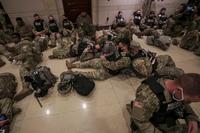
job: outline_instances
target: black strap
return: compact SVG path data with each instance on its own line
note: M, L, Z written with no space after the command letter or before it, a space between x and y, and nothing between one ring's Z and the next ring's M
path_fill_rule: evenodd
M166 99L164 95L164 90L163 86L158 83L157 81L158 77L153 76L148 78L146 80L142 81L142 83L149 85L150 89L155 93L161 103L164 103L162 102L166 101Z

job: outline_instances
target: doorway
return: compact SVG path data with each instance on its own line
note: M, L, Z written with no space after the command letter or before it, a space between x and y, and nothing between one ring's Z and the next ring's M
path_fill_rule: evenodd
M83 11L86 11L90 16L91 17L92 17L91 8L91 0L63 0L63 5L65 14L68 16L69 20L71 20L74 24L76 21L77 16Z

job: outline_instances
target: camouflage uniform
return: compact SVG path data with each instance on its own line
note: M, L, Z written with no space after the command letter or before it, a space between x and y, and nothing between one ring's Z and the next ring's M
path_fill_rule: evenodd
M23 25L17 25L15 29L16 32L20 34L21 39L26 40L27 40L31 41L32 39L33 34L30 26L26 25L23 21Z
M77 63L75 64L76 68L91 68L95 69L95 71L89 72L79 72L81 71L77 72L80 73L86 76L87 77L98 80L104 80L109 78L113 75L108 71L112 70L110 71L115 71L128 67L130 67L130 62L131 64L130 58L122 57L122 58L114 62L107 61L106 59L99 59L99 58L79 63ZM117 68L115 67L116 65L117 67Z
M72 36L71 35L74 30L74 26L73 23L69 20L68 19L64 19L63 22L63 31L62 32L64 37Z
M154 66L153 65L154 69L155 73L156 73L161 76L165 76L169 78L176 78L182 75L183 73L184 75L184 71L181 69L176 67L175 63L171 57L172 56L166 55L160 55L156 57L156 62Z
M90 16L89 15L83 16L80 14L77 18L76 22L78 25L79 26L83 25L84 24L92 24L92 21Z
M131 39L132 41L132 37L133 33L129 28L130 27L126 27L120 28L120 27L118 28L115 30L117 34L118 32L118 34L117 38L121 38L128 37L130 41Z
M200 35L198 31L196 30L192 31L190 31L185 34L182 38L181 42L179 46L182 48L186 49L190 51L193 51L199 47L200 38L199 40Z
M171 43L171 38L167 36L159 36L158 38L154 36L148 36L147 39L147 44L150 45L158 47L162 49L163 50L167 50L169 47Z
M27 44L21 47L21 49L20 54L15 57L14 60L17 61L21 61L22 63L22 64L19 71L20 72L20 76L23 84L22 83L23 87L22 90L15 96L15 100L20 100L26 96L32 93L32 91L29 87L28 85L24 80L24 76L25 76L33 69L42 61L42 54L39 49L36 49L31 43L27 43Z
M167 22L166 28L165 26L163 33L164 31L164 34L168 36L175 37L181 36L182 32L184 29L182 26L183 25L178 24L175 20L171 18L171 20L170 18Z
M16 92L17 84L15 76L11 73L1 73L0 76L0 99L7 98L11 98L11 100L14 96Z
M7 59L8 57L8 59L12 57L12 54L8 51L4 45L0 44L0 55L4 55ZM4 66L6 64L1 58L0 56L0 67Z
M164 76L174 78L179 76L183 74L185 72L181 69L176 67L175 63L171 57L167 55L160 55L156 57L155 58L155 59L150 60L148 57L144 57L136 59L132 61L132 65L134 69L138 74L142 76L147 77L154 73L155 74L162 76Z
M4 114L8 117L10 121L12 121L13 115L13 101L9 98L2 98L4 99L0 99L0 114Z
M132 131L135 133L161 133L161 129L163 132L170 133L181 133L187 131L184 125L182 125L177 122L177 125L171 126L173 127L168 127L167 124L159 124L158 127L155 127L150 121L150 119L153 115L153 113L158 111L160 106L160 102L155 93L151 90L149 85L143 84L141 84L136 91L136 99L134 100L135 102L132 106L128 105L128 110L131 116L131 120L134 122L136 129L137 127L136 131ZM188 104L184 104L183 107L185 111L189 114L185 119L186 121L189 120L193 120L198 121L198 117L197 116ZM172 101L172 97L167 90L164 90L164 97L166 98L166 102L169 103ZM164 79L159 79L158 81L165 89L164 83ZM141 102L140 103L138 106L137 102Z
M151 61L147 58L145 57L140 57L142 58L138 58L132 61L132 66L134 70L135 70L138 75L145 77L147 77L152 74L153 68Z
M46 34L48 31L47 24L43 21L45 20L39 19L41 20L37 20L40 21L41 26L40 29L37 29L36 24L35 26L36 21L34 21L34 26L33 30L32 30L35 36L34 42L39 46L40 46L42 52L43 51L47 49L49 40L47 35ZM36 35L36 33L40 33L40 35Z
M5 44L11 41L11 37L4 32L4 31L0 29L0 44Z
M48 25L48 27L50 35L51 43L49 43L49 47L56 47L58 44L58 47L61 47L62 39L61 38L61 34L59 32L59 28L56 20L54 18L53 20L49 20Z
M80 57L80 60L81 62L89 60L96 58L99 58L101 54L101 47L100 50L97 50L95 47L95 42L91 41L92 40L88 40L85 42L87 45L87 46L83 51Z
M78 42L76 38L72 37L65 37L64 39L63 37L63 42L60 48L54 49L52 53L53 54L48 57L51 59L63 59L72 57L71 53L72 49L73 51L77 51L78 45L77 47L78 43Z
M79 33L83 34L84 37L90 38L95 37L96 29L94 25L85 23L79 27L78 30ZM81 36L80 37L81 39Z
M1 73L0 76L0 114L4 114L8 117L11 122L12 120L12 115L13 109L12 111L13 102L12 100L16 92L17 84L16 79L14 75L10 73Z
M55 49L54 49L52 53L52 57L58 59L63 59L71 57L70 54L70 49L71 45L67 46L65 46L61 48Z
M13 117L15 114L20 112L22 110L13 107L13 103L14 103L12 99L13 99L13 98L16 93L17 84L15 76L11 73L1 73L0 76L0 114L6 115L8 117L9 121L9 123L12 122ZM5 133L8 133L9 131L9 125L9 124L2 127L0 127L0 129L6 130L5 131Z
M149 28L145 29L142 33L143 35L148 36L153 36L158 38L160 35L160 33L156 30L152 28Z

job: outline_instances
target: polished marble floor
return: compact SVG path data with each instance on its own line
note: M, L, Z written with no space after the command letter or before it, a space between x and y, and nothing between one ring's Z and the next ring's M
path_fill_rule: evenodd
M112 78L105 81L96 81L96 88L94 92L91 96L87 97L82 97L72 91L69 95L64 96L60 96L57 91L55 87L49 91L49 95L41 99L42 105L43 103L43 108L40 108L37 102L32 95L29 96L24 99L15 105L22 108L22 113L16 116L12 124L11 129L11 133L128 133L130 132L128 127L129 123L128 115L125 108L125 104L134 99L135 90L139 85L141 79L134 78L130 78L125 76L117 76ZM168 54L172 56L176 63L178 67L182 68L187 72L191 72L200 73L200 57L195 56L190 52L186 51L175 46L171 46L169 50L165 52L153 47L145 45L144 40L138 39L135 37L133 38L136 39L141 43L143 47L159 54ZM45 65L51 68L52 72L58 77L63 71L67 71L65 64L65 60L49 60L47 56L51 54L51 50L44 52L44 62L40 65ZM21 84L18 71L19 67L11 64L7 63L8 64L0 69L0 73L5 72L10 72L15 74L19 82L18 87L18 91L20 90ZM198 102L192 106L200 117L200 108Z

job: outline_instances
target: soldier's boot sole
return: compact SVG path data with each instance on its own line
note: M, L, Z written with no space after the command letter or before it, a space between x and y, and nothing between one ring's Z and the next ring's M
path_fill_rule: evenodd
M32 91L34 90L30 89L26 88L28 89L24 89L19 92L14 98L14 101L18 102L19 101L26 97L27 96L32 94L34 92Z

